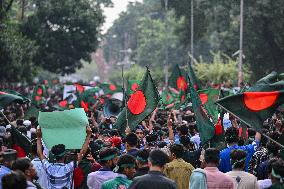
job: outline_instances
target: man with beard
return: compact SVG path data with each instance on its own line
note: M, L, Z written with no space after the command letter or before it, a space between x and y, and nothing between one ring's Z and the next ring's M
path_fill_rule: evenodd
M95 172L93 172L88 175L87 182L89 189L101 189L102 184L107 181L115 178L119 175L118 174L113 172L112 170L115 168L118 160L118 153L116 149L114 148L102 148L99 153L100 163L102 167L102 168Z

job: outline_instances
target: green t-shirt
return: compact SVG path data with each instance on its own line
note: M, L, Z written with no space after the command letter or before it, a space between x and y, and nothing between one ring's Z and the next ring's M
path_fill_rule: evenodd
M106 182L102 185L101 189L127 189L130 185L133 182L124 175L121 174L114 179L110 180Z

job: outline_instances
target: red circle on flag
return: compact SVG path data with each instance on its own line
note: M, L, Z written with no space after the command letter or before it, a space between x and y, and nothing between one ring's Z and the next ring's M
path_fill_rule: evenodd
M182 103L185 99L185 95L182 95L181 97L181 101Z
M64 100L59 102L59 106L64 107L66 107L68 103L67 100Z
M133 83L131 87L132 92L133 91L136 91L138 89L139 85L137 83Z
M167 94L166 99L166 101L170 101L171 97L169 94Z
M44 94L43 93L43 92L42 88L38 88L37 90L37 94L40 95Z
M111 91L115 91L117 89L115 85L111 84L110 83L109 88Z
M200 93L199 96L203 106L205 103L207 103L208 99L208 95L204 93Z
M260 111L270 107L271 106L275 104L279 95L279 91L274 91L272 92L244 92L244 96L243 98L245 106L249 109L253 111Z
M143 92L141 91L137 91L131 95L129 100L127 104L128 108L132 114L137 115L141 113L145 110L146 104L146 98Z
M185 79L183 76L182 76L178 77L178 78L176 82L178 89L183 90L181 91L185 91L187 88L188 87Z
M35 100L38 101L42 100L41 99L41 96L35 96Z

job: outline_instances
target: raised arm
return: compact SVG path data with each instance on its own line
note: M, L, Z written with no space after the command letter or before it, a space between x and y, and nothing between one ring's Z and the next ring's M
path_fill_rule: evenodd
M80 151L78 158L78 163L80 162L87 151L87 150L89 146L90 139L92 134L92 131L90 127L88 127L90 126L86 127L86 131L87 135L84 143Z
M45 156L43 155L42 142L41 143L42 135L41 128L38 128L36 133L37 135L37 153L40 159L41 160L45 159Z

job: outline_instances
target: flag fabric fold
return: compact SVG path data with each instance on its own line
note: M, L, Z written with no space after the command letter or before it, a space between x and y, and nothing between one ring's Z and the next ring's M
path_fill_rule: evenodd
M215 128L212 122L211 122L207 112L206 113L206 109L203 106L198 94L195 89L192 82L190 80L189 84L189 88L192 105L193 110L195 115L196 122L200 137L201 141L201 145L204 145L214 137L215 132Z
M13 149L17 151L17 157L20 158L28 156L31 151L31 141L27 136L23 134L17 129L16 129L13 125L11 129L12 145Z
M20 96L12 94L10 94L6 92L0 91L0 108L3 108L13 102L22 103L24 102L24 99Z

